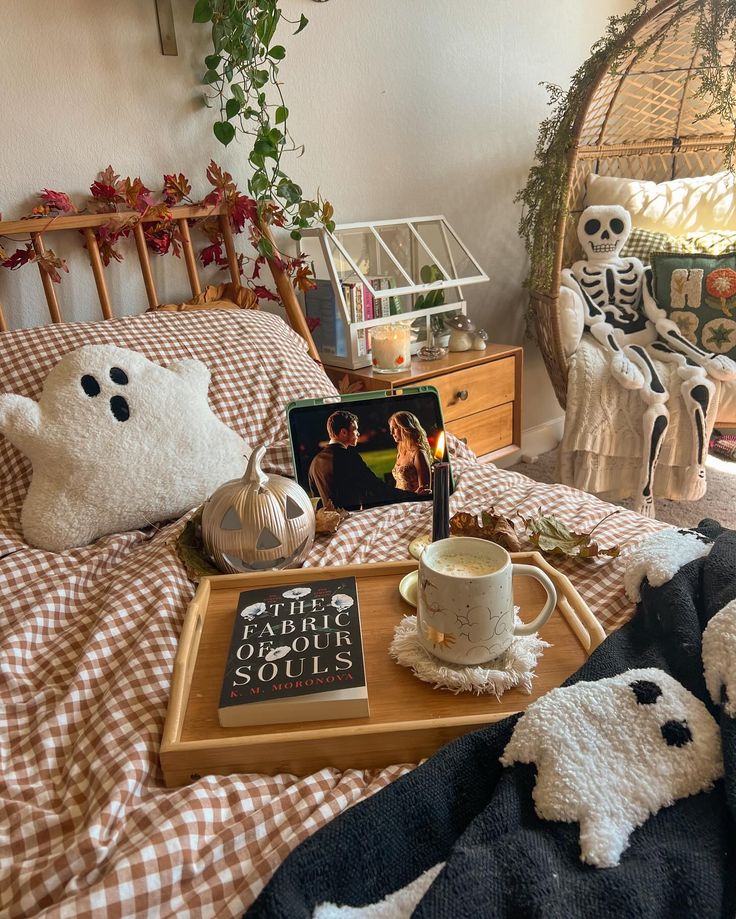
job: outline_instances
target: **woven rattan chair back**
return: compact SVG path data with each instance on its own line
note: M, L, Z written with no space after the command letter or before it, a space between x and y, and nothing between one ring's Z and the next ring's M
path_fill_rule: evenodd
M696 95L699 85L697 74L703 54L693 48L693 32L702 0L660 0L622 39L622 45L633 39L635 48L613 74L608 63L603 64L578 118L569 155L567 214L560 219L555 237L550 244L555 246L554 268L548 290L534 290L530 298L540 346L557 398L564 409L566 401L567 361L562 347L559 310L560 270L581 256L576 235L577 220L584 206L586 179L592 173L657 181L712 174L723 168L724 149L733 136L718 118L697 119L706 109L706 101ZM734 56L733 44L724 42L722 59L730 63Z

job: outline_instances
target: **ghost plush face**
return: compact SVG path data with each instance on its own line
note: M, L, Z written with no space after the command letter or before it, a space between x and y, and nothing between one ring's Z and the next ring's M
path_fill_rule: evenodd
M577 226L577 235L585 256L591 261L608 261L618 258L631 232L631 218L629 212L621 206L607 206L599 205L586 208L582 213Z
M653 668L628 671L618 676L552 690L531 705L517 724L500 762L508 766L515 762L536 763L535 809L540 819L579 822L581 860L599 867L616 867L629 843L630 834L649 817L675 800L709 789L723 774L720 731L705 706L669 674Z
M208 406L209 370L197 360L179 360L165 369L136 352L109 345L88 345L66 355L47 376L39 402L14 394L0 395L0 431L32 460L33 475L20 518L25 539L36 547L57 551L84 545L105 534L139 528L158 521L177 517L204 501L221 483L242 473L249 450L240 437L217 418Z

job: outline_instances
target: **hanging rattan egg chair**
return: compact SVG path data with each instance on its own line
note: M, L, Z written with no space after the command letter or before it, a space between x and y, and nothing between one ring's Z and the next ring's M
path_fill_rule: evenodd
M707 108L706 101L696 95L700 83L696 75L702 60L702 50L694 48L693 33L704 0L660 0L625 33L600 68L576 119L569 154L567 213L560 216L553 238L540 244L555 246L555 259L547 282L532 289L531 302L540 346L555 392L562 407L566 406L567 362L562 344L559 309L560 270L581 257L576 234L577 221L583 206L587 176L592 173L657 181L712 174L723 169L724 149L733 137L718 117L696 120ZM630 42L634 48L611 73L611 60ZM730 64L734 57L734 44L724 40L722 59Z

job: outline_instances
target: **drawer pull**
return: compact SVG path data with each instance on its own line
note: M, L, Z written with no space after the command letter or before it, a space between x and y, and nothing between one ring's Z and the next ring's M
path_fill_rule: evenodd
M456 395L456 399L460 401L467 401L469 394L467 389L457 391Z

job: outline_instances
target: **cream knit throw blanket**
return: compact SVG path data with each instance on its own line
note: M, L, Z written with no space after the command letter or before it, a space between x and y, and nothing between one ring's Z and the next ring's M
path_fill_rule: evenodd
M637 393L625 390L611 378L609 354L586 334L570 359L564 434L560 449L560 482L611 500L618 500L635 495L643 461L642 414L645 406ZM707 481L697 478L697 466L691 465L693 437L692 427L684 411L676 365L655 361L656 370L670 395L667 403L670 419L654 480L654 497L681 500L697 500L705 494ZM711 402L706 423L706 438L710 437L717 414L722 385L714 380L717 395Z

